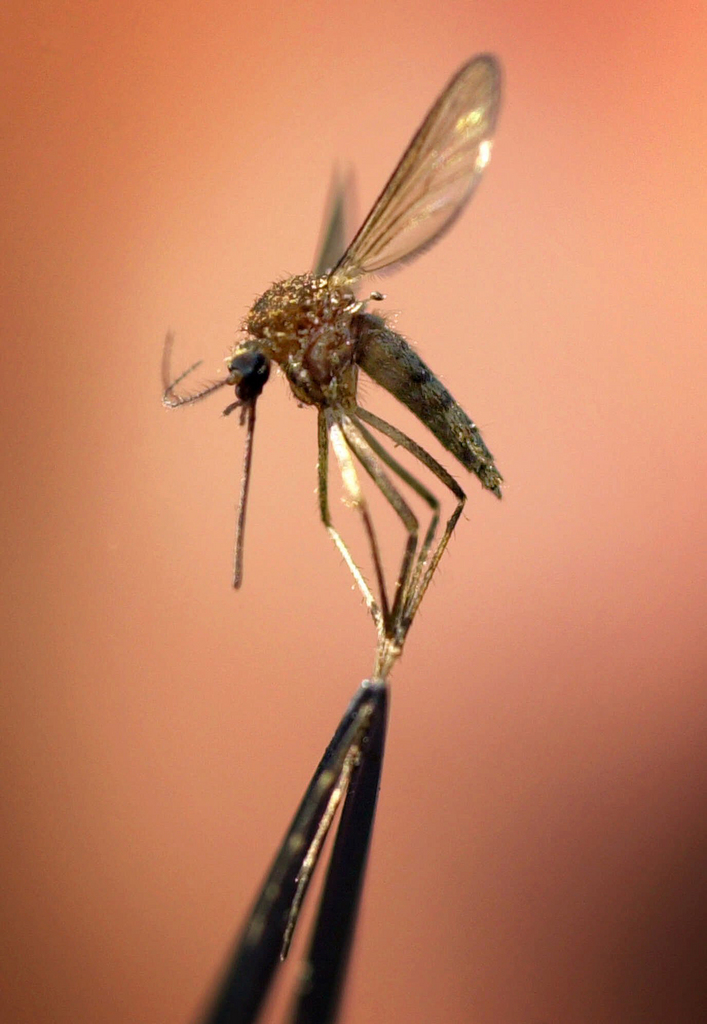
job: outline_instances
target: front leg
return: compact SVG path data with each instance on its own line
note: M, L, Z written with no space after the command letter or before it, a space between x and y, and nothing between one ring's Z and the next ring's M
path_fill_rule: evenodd
M380 639L384 639L386 628L386 608L383 613L360 570L339 533L333 525L329 508L328 493L329 458L329 429L339 431L332 438L332 444L341 436L337 424L328 425L326 411L318 409L318 493L320 516L328 532L347 565L362 594L373 619ZM353 505L365 511L369 526L373 530L352 460L342 464L342 477L347 495ZM342 437L338 447L349 455ZM340 460L341 452L335 446L335 452ZM382 599L385 603L385 590L382 589Z

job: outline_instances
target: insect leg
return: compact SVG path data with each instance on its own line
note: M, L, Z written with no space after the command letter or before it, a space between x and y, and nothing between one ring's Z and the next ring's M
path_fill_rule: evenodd
M363 424L357 415L348 414L354 423L366 442L380 459L417 494L425 501L432 510L432 517L416 560L415 569L411 577L409 586L414 588L414 582L418 577L424 564L438 527L440 507L440 503L436 496L392 456Z
M318 493L320 514L322 521L353 576L363 596L380 636L385 635L386 615L386 598L383 590L382 597L384 612L383 614L360 570L339 533L333 525L329 508L328 493L329 453L329 428L324 410L319 410L318 417ZM359 489L359 501L352 495L352 500L360 509L363 498ZM357 484L354 469L352 485ZM372 526L365 510L371 530Z
M373 481L401 519L408 533L406 547L397 581L391 619L388 623L388 636L397 638L397 625L401 618L401 610L414 560L417 547L419 524L416 517L405 500L395 487L381 465L378 459L367 443L350 417L346 414L339 414L341 426L347 443Z
M403 610L402 626L403 637L407 632L460 516L466 500L466 494L458 483L440 463L416 442L395 427L359 406L356 410L356 416L388 437L394 442L407 450L433 473L453 494L457 500L457 504L448 521L439 543L420 578L417 574Z
M340 425L329 412L327 419L329 434L339 466L345 491L351 506L360 512L367 535L372 554L379 592L383 626L383 635L389 635L390 612L380 550L366 500L358 478L355 466Z

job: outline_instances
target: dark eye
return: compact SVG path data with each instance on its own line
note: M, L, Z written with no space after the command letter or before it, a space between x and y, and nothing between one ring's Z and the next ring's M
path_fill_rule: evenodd
M229 365L230 370L240 375L240 379L236 385L236 395L243 401L248 401L258 397L268 379L270 370L270 362L262 352L255 350L242 353L233 359Z

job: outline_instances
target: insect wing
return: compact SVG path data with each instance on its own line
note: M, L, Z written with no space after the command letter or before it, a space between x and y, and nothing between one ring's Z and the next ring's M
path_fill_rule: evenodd
M353 204L353 177L351 173L344 176L337 172L333 179L325 209L325 215L314 265L314 276L322 276L330 273L333 267L340 261L353 226L351 214Z
M499 64L493 55L484 54L474 58L460 69L432 107L363 225L332 273L336 281L351 282L367 274L380 272L413 259L432 245L452 224L472 194L490 157L492 140L500 104L501 76Z

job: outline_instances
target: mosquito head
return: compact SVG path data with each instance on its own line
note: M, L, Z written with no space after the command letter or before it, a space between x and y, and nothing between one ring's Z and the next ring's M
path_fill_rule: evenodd
M227 359L226 363L229 374L228 384L235 385L237 398L242 402L250 402L258 398L269 377L270 369L270 361L261 348L251 341L247 341L237 347L234 353Z

